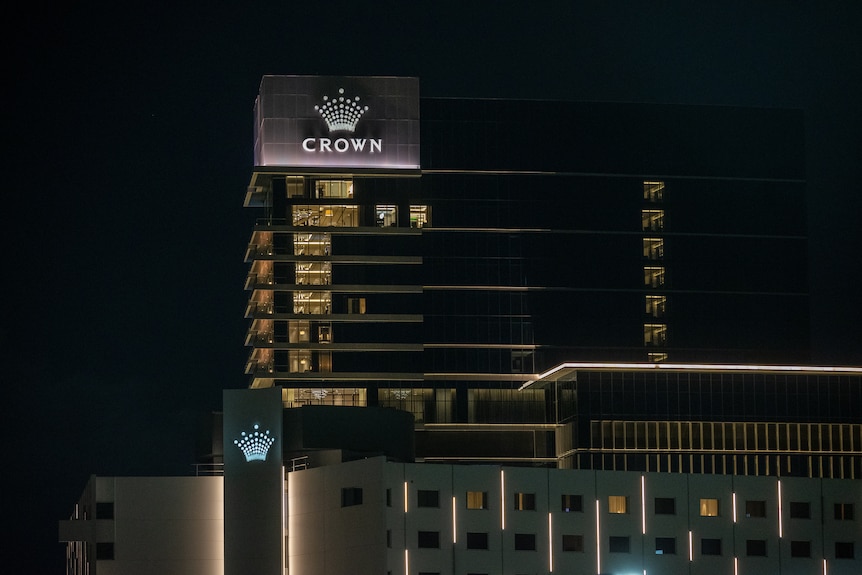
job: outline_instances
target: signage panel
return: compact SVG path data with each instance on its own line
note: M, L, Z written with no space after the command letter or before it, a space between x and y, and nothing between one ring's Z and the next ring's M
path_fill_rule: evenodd
M255 106L255 165L261 167L316 168L420 169L419 147L419 86L417 78L392 77L264 76Z

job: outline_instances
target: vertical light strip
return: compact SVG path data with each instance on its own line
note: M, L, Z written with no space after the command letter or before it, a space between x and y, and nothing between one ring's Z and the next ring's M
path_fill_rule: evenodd
M408 549L404 549L404 563L405 575L409 575L409 562Z
M453 540L453 544L457 542L457 532L456 509L456 498L454 495L452 498L452 518Z
M737 509L736 494L734 491L732 494L732 502L733 522L737 524Z
M404 485L404 512L407 513L408 511L408 484L405 480Z
M597 564L597 574L600 575L601 573L600 541L600 504L598 498L596 501L596 542Z
M505 530L505 485L504 472L501 468L500 476L501 486L501 530Z
M823 570L822 575L827 575L827 561L824 557L823 562Z
M738 575L738 558L736 557L734 557L733 563L734 575Z
M281 495L282 503L282 512L281 516L282 530L281 542L282 548L281 558L282 564L282 569L286 569L288 566L284 564L286 563L285 544L284 532L289 532L286 528L287 516L286 518L287 507L286 494L289 492L288 487L285 483L289 480L288 476L285 472L285 468L282 464L282 476L283 480L282 485L283 490Z
M782 506L781 482L779 479L777 483L778 497L778 524L779 538L783 538L783 529Z
M552 515L550 511L548 514L548 524L549 542L549 546L548 550L549 554L549 572L553 572L553 540L552 519Z
M645 512L646 514L645 489L645 477L643 474L641 477L641 488L642 510L642 534L646 534L646 519Z
M690 529L688 533L689 551L689 562L693 561L693 537L692 532Z

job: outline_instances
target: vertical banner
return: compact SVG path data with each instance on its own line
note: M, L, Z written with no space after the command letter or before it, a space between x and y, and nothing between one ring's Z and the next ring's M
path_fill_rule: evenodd
M282 416L281 387L263 389L223 390L224 422L224 531L225 575L283 575L283 547L282 504L283 499Z

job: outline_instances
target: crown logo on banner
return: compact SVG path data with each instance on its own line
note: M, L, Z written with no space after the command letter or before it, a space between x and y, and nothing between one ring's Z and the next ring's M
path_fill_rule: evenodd
M247 462L252 461L265 461L269 449L276 439L271 436L269 430L263 432L259 430L259 424L253 425L254 431L247 433L243 431L240 439L235 439L234 444L238 446L243 453Z
M344 96L344 88L339 88L337 97L323 96L324 104L314 106L326 123L330 131L341 131L354 132L357 123L364 113L368 110L368 106L363 106L359 104L360 98L357 96L353 99Z

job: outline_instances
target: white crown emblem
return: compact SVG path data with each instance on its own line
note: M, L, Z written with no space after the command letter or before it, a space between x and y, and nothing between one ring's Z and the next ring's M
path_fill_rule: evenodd
M339 96L331 98L327 96L323 96L324 104L318 105L314 107L325 121L330 131L343 131L354 132L357 123L364 113L368 110L368 106L360 106L359 101L360 97L356 96L352 101L349 97L345 97L343 88L338 89Z
M243 453L247 462L256 460L261 461L265 461L269 449L276 439L270 435L269 429L264 432L259 431L259 424L253 425L255 431L247 433L243 431L240 439L235 439L234 444L238 446Z

